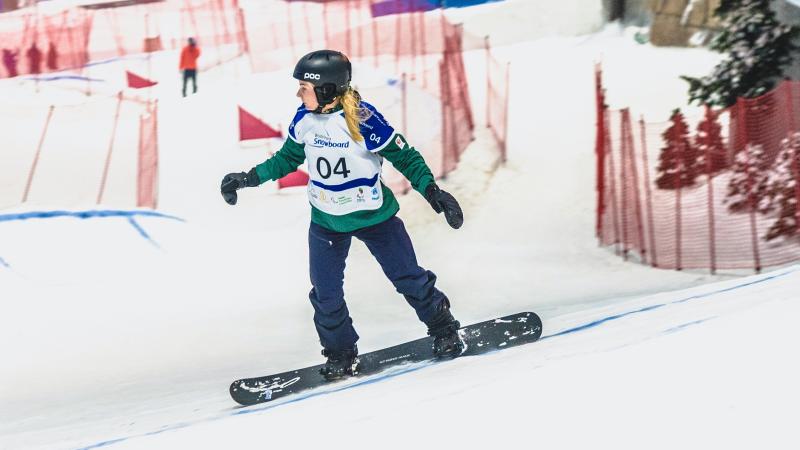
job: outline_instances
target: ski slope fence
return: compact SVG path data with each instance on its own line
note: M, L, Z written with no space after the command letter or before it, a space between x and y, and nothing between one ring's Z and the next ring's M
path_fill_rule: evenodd
M89 62L165 50L176 50L185 45L189 37L194 37L204 52L201 69L207 69L244 54L246 50L242 22L242 13L236 0L187 0L183 2L157 2L114 7L101 3L56 10L28 8L4 14L0 18L0 48L2 55L0 78L81 69ZM88 84L87 93L92 92Z
M291 68L300 56L316 48L332 48L346 52L355 63L372 67L389 81L381 87L369 86L362 91L368 101L374 101L386 116L421 151L437 179L456 169L462 153L474 138L475 125L462 52L470 48L486 51L487 125L497 142L501 161L506 159L509 66L493 57L488 40L466 35L462 27L449 22L440 8L426 11L414 9L412 2L396 2L399 9L390 11L368 0L331 0L323 2L250 2L240 5L238 0L169 0L161 2L138 2L112 7L108 4L69 6L62 9L31 7L0 15L0 31L9 56L0 77L34 75L37 93L43 81L68 80L58 87L77 88L87 94L86 105L53 103L49 111L40 101L6 122L27 133L23 136L0 135L4 145L25 145L32 153L30 166L21 171L29 176L21 182L14 176L6 176L0 206L31 202L65 206L88 201L154 207L157 203L157 115L150 89L143 100L128 90L117 104L116 91L122 88L123 73L113 72L129 68L154 81L150 53L164 54L181 48L188 37L194 37L202 49L201 71L246 54L254 73ZM67 196L73 185L55 195L43 194L55 142L69 111L84 121L73 129L74 135L91 136L83 144L69 143L61 148L83 147L83 151L72 156L95 159L86 167L100 165L98 187L87 187L94 174L80 177L88 185ZM123 189L116 186L120 170L116 164L125 155L135 155L136 182ZM411 185L389 166L386 172L387 184L396 191L407 191ZM94 127L94 134L79 131L93 119L111 117L111 124ZM139 146L133 150L115 150L126 143ZM107 148L106 153L93 153L89 148ZM8 171L22 164L17 161L5 166ZM42 130L37 140L31 139L36 129ZM133 194L119 192L134 188ZM118 65L105 63L126 60ZM41 76L53 71L51 78Z
M383 111L386 116L422 153L436 177L441 177L454 170L463 152L474 137L474 121L462 54L466 45L481 49L482 42L464 34L462 27L449 22L440 9L427 12L406 8L395 14L383 14L374 2L367 0L332 0L323 2L287 2L252 4L243 9L244 25L252 70L259 73L290 68L305 54L316 49L325 48L341 51L356 63L372 67L400 81L396 87L401 92L398 111ZM402 178L388 170L386 183L396 191L408 190L409 184ZM375 99L389 99L391 93L359 88L368 100L383 104ZM508 93L504 91L496 100L502 102Z
M8 78L22 75L48 73L62 70L82 67L89 61L88 44L92 26L92 15L83 8L72 8L60 12L48 14L21 10L0 15L0 78Z
M800 261L800 212L797 207L800 196L800 135L795 135L800 125L800 81L785 81L764 96L748 99L740 98L734 106L719 110L706 109L702 117L686 117L674 112L670 122L647 122L644 117L634 117L629 108L611 109L605 103L601 68L596 73L597 126L595 151L597 184L596 232L600 245L613 247L618 254L659 268L724 270L749 269L759 272L762 268ZM680 121L688 125L682 139L675 132Z
M0 110L4 125L15 131L2 136L6 151L0 152L0 208L11 207L23 204L53 207L82 207L88 205L99 205L123 207L154 207L156 203L158 155L157 126L157 104L126 99L121 93L112 97L96 96L76 104L65 103L18 105L1 105Z

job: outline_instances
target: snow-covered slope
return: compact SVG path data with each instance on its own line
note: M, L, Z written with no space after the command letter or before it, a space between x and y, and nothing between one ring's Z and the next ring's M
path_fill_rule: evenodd
M306 237L310 210L302 190L276 192L269 187L244 191L236 208L220 200L217 185L224 172L247 169L263 159L263 150L238 147L233 140L236 95L247 95L251 85L232 83L224 69L208 73L199 95L183 100L171 96L161 100L161 206L157 216L119 213L101 217L76 210L54 218L27 218L25 208L3 210L0 218L0 448L254 448L282 444L304 448L324 442L335 448L397 447L455 445L466 448L531 443L555 448L600 447L632 448L745 446L759 435L767 449L793 443L782 409L798 401L791 320L799 305L792 301L798 276L792 268L748 279L657 270L625 262L596 244L594 236L593 63L603 58L611 102L661 114L683 102L684 87L677 74L703 73L716 58L700 50L657 49L636 44L626 31L613 28L577 37L547 37L495 48L498 57L512 62L509 164L492 172L490 140L482 130L457 171L440 184L461 200L467 217L463 229L452 231L415 192L400 199L401 209L422 265L436 272L458 318L467 323L525 309L542 315L547 339L530 346L477 358L463 359L274 407L236 409L226 393L231 379L321 362L309 304ZM354 243L348 262L345 286L349 307L362 338L358 346L365 352L422 335L425 331L362 244ZM465 55L478 123L483 123L482 51ZM278 106L288 95L276 92Z

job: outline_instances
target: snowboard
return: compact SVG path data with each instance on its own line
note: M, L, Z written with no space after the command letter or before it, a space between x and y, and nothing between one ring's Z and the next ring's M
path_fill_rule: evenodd
M277 400L293 394L355 378L376 374L391 367L429 361L445 361L453 358L438 359L434 356L432 348L433 337L427 337L359 355L360 362L357 375L334 381L327 381L319 372L323 364L266 376L236 380L230 385L230 394L234 401L245 406ZM460 328L459 333L464 344L464 349L457 357L477 355L537 341L542 334L542 322L538 315L532 312L522 312L516 314L485 321Z

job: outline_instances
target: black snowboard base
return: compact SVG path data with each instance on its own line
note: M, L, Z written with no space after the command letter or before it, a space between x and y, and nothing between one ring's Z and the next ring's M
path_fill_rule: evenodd
M542 321L534 312L523 312L462 327L459 333L466 347L458 357L477 355L537 341L542 333ZM353 378L351 377L335 381L327 381L319 372L323 364L266 376L236 380L230 386L231 397L238 403L245 406L272 401L297 393L318 387L330 385ZM433 354L431 336L390 347L359 355L359 368L356 378L371 375L396 366L428 361L437 361Z

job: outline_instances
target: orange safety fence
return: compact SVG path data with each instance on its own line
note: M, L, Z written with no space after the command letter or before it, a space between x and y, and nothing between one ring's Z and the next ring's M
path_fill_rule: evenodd
M742 99L723 111L706 108L702 115L688 117L676 110L668 122L647 122L644 117L634 118L629 109L610 110L605 103L599 66L597 76L597 233L601 245L611 246L621 255L660 268L725 270L748 269L756 271L800 260L800 212L797 207L800 199L800 81L785 81L772 91L758 98Z
M37 13L29 11L21 11L0 15L0 78L8 78L22 75L41 74L82 67L89 61L88 44L92 23L92 16L86 10L74 8L55 13Z

